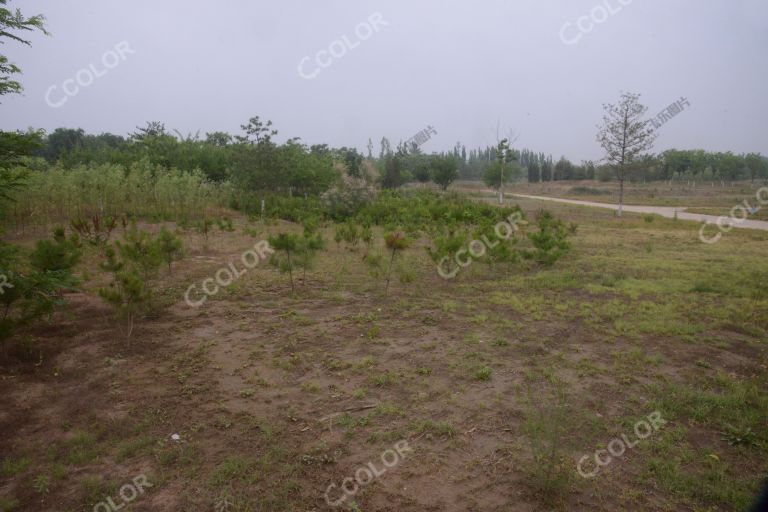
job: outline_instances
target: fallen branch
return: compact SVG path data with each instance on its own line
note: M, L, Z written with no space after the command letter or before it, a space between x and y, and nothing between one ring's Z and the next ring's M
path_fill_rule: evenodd
M348 412L352 412L370 409L377 407L380 404L375 404L373 405L359 406L347 408L339 412L334 413L324 417L317 420L318 422L322 422L345 413Z

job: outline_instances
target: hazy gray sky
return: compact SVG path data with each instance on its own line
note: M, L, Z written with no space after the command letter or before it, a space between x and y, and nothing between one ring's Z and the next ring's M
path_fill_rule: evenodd
M594 127L601 119L602 103L617 101L620 89L640 93L652 116L684 96L691 105L659 129L655 152L674 147L768 153L765 122L768 111L768 3L764 0L541 0L463 2L440 0L353 1L139 0L121 2L110 0L11 0L10 7L47 15L51 37L34 35L32 48L9 43L0 49L23 69L24 96L3 96L0 108L0 129L79 127L93 133L107 131L123 135L149 120L159 120L183 133L222 130L234 133L254 114L273 121L282 139L297 135L307 142L364 148L370 136L377 154L382 135L396 144L431 124L438 132L423 147L426 152L451 148L458 140L470 147L495 143L497 121L519 134L517 146L578 160L601 158ZM98 77L86 87L68 83L69 97L63 92L64 82L92 64ZM124 40L133 53L116 54L104 56ZM79 74L80 83L88 83L92 71Z

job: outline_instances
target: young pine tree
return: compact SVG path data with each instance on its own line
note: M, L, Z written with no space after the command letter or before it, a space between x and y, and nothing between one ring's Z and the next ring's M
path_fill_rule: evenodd
M299 240L298 249L300 256L298 264L303 270L302 282L306 284L306 270L311 267L316 256L325 246L325 242L318 230L318 224L315 218L309 218L304 221L304 230L302 238Z
M275 236L268 236L269 245L277 252L270 257L270 263L278 268L280 272L289 273L292 294L295 289L292 273L293 265L292 255L295 256L301 245L301 240L298 235L289 233L280 233Z
M136 318L148 311L151 293L139 271L124 261L119 260L113 247L109 246L106 250L106 262L101 264L101 269L113 273L113 281L108 288L99 288L99 295L115 307L118 316L125 318L128 324L126 338L130 339L134 326Z
M392 251L391 254L389 265L387 273L387 278L385 288L385 296L387 293L390 280L393 263L397 252L405 249L410 245L410 241L402 231L395 231L387 234L385 237L385 244L388 249Z
M169 274L171 271L173 262L183 259L183 245L181 240L171 232L163 228L155 241L162 258L168 266Z

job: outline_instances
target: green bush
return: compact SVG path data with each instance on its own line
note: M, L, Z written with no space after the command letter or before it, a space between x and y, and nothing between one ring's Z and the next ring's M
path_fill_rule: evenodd
M99 289L99 295L115 307L118 316L125 318L128 324L126 338L130 339L134 326L136 318L149 310L152 296L151 291L137 268L127 265L125 261L118 260L115 250L110 246L106 250L107 261L101 264L101 268L113 274L113 282L106 288Z
M42 272L50 272L71 271L75 265L79 262L81 255L80 243L79 238L76 234L67 239L64 228L60 227L54 228L53 240L41 240L37 242L34 250L30 256L30 264L36 270Z
M183 258L183 245L181 240L175 235L164 228L163 227L155 242L162 259L167 263L169 272L171 271L172 263Z
M294 254L294 259L297 252L301 247L301 240L298 235L289 233L280 233L276 235L267 237L269 244L276 252L272 254L269 261L273 265L282 273L289 273L291 288L291 293L295 290L292 271L294 264L292 257Z
M152 308L153 295L151 285L151 281L160 266L166 262L170 267L173 261L181 257L181 242L171 233L163 229L158 237L154 238L147 232L138 229L134 223L126 233L122 241L115 242L116 252L114 247L108 246L105 252L106 261L101 264L102 269L113 274L113 279L109 286L99 290L100 296L115 307L118 316L127 320L127 332L126 337L130 339L137 318L149 312Z
M556 218L548 211L542 210L537 219L538 232L528 233L528 237L531 241L536 250L528 250L524 255L528 258L532 259L541 264L547 266L553 265L556 261L569 252L571 246L567 239L571 232L575 232L576 225L566 226L564 222Z
M31 270L27 271L18 248L0 241L0 304L4 305L5 310L0 322L0 341L5 357L7 340L11 338L18 328L46 316L50 316L56 308L64 305L62 291L77 285L78 281L72 274L72 270L79 260L80 254L76 236L66 240L63 229L56 228L53 242L46 240L39 241L30 256L30 264Z

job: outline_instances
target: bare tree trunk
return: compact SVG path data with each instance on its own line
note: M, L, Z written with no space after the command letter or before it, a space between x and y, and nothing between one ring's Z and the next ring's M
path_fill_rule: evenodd
M619 200L618 217L622 217L623 208L624 190L624 179L622 178L619 180L620 184L620 195Z
M385 295L386 297L387 293L390 281L391 274L394 258L396 253L396 249L393 248L391 257L387 274L387 276L385 288Z

